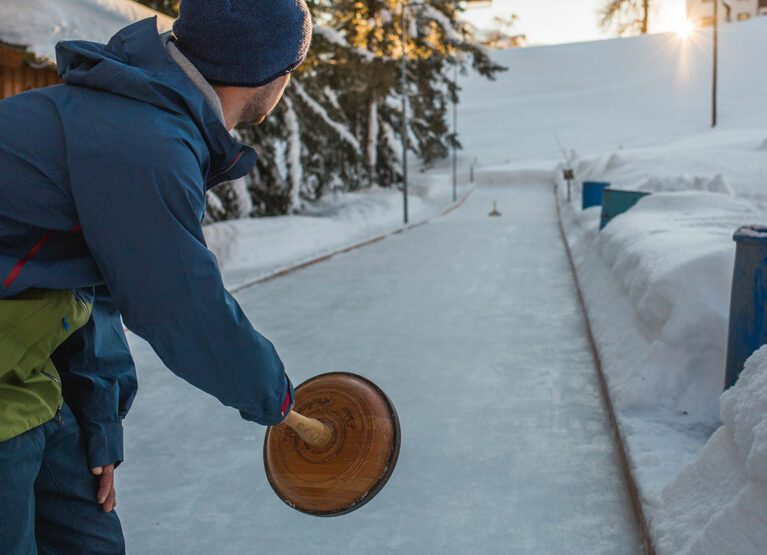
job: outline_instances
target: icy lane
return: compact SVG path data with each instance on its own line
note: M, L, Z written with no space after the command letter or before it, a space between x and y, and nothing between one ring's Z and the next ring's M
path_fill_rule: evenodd
M271 492L262 465L263 430L170 374L142 340L131 338L140 377L140 394L126 423L126 461L118 470L118 502L130 554L397 553L638 554L638 537L603 406L566 256L557 231L552 190L544 185L478 188L461 208L432 223L242 292L237 297L256 326L276 343L295 384L317 373L336 370L358 372L371 378L387 392L398 409L403 433L399 464L386 488L369 504L349 515L328 519L307 516L289 509ZM495 199L503 217L487 217Z

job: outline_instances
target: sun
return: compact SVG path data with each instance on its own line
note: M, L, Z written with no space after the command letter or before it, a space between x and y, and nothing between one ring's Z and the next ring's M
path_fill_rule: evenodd
M677 36L683 39L689 38L692 33L694 29L694 24L690 21L685 19L678 24L675 30Z

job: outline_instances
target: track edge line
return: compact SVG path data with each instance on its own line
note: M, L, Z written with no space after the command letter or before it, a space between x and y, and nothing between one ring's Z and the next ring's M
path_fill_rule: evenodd
M561 203L561 197L557 183L553 186L559 230L569 263L586 329L587 335L599 382L601 394L608 416L618 450L622 471L639 531L642 547L645 555L656 555L656 550L641 500L637 482L631 468L628 454L612 401L606 376L603 368L601 356L594 337L587 307L574 259L566 233L562 216Z

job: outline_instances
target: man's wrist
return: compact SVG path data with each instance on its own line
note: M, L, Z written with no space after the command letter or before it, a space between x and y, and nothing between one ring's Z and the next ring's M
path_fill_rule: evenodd
M87 442L87 453L88 463L90 468L101 467L113 464L117 467L124 460L123 445L123 428L121 422L115 422L111 423L88 423L83 426Z

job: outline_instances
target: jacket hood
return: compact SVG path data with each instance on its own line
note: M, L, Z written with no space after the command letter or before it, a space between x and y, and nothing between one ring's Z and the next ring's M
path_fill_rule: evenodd
M65 83L105 91L148 103L164 110L191 117L200 131L209 150L211 163L206 180L206 189L221 182L246 175L255 162L256 155L253 149L238 142L225 127L202 93L170 56L157 29L156 18L152 17L127 26L114 35L106 45L82 40L59 42L56 47L58 73Z

